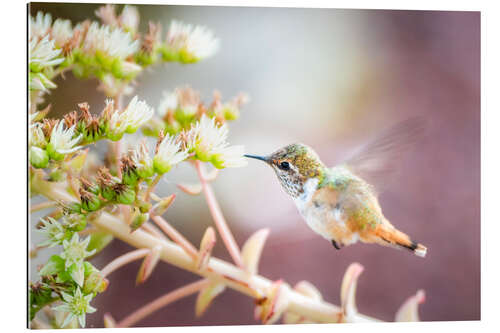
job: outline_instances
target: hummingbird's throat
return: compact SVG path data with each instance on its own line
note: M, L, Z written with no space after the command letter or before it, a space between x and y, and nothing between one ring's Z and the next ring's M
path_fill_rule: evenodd
M304 191L304 187L305 179L300 174L280 172L277 170L276 172L282 186L287 193L294 198L299 197Z

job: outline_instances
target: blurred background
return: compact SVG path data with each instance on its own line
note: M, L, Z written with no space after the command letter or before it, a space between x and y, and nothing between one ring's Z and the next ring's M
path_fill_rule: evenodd
M267 154L284 145L294 142L303 142L313 147L328 165L333 165L383 129L411 116L420 115L429 119L428 135L399 161L401 172L392 179L380 199L386 218L430 249L425 260L403 251L360 243L338 251L308 228L268 166L253 160L244 168L222 170L213 187L240 247L253 232L265 227L271 230L260 264L260 273L273 280L282 278L292 286L301 280L312 282L322 293L324 299L335 304L340 304L340 286L345 270L351 262L360 262L365 268L357 287L357 305L361 313L391 321L402 302L419 289L425 289L426 300L419 310L423 321L480 320L480 12L358 10L173 6L138 6L141 14L141 31L147 31L147 21L161 21L165 30L171 19L208 26L220 38L221 48L216 56L193 65L172 64L156 66L139 76L136 93L151 105L158 106L163 91L187 84L200 91L204 100L211 101L213 89L220 90L225 101L243 90L252 98L241 112L241 117L230 125L230 144L244 144L248 153ZM135 262L110 275L109 289L93 301L99 311L87 317L87 327L103 327L103 315L107 311L118 321L140 306L171 290L198 279L195 275L162 263L145 284L135 287L135 278L140 262ZM253 317L253 300L229 289L217 298L202 319L194 317L195 296L180 300L140 322L137 326L161 326L258 324ZM177 190L173 182L195 179L195 171L187 166L173 171L157 190L160 195L178 194L175 202L165 217L194 244L198 244L206 228L213 223L203 196L192 197ZM78 81L70 74L56 82L59 87L46 100L54 105L50 115L56 117L76 108L77 103L88 101L93 112L101 112L105 96L96 90L97 80ZM96 4L31 3L31 14L41 11L76 22L89 18L95 19ZM99 268L132 248L116 239L110 246L91 262ZM48 252L31 261L32 278L36 279L35 267L47 258ZM220 241L215 250L215 256L231 260Z

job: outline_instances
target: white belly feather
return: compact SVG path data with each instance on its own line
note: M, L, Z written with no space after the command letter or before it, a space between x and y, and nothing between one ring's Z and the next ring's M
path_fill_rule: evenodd
M298 210L305 220L308 226L315 232L328 240L332 240L334 238L331 234L331 226L328 225L324 215L319 212L319 210L315 209L314 205L311 205L311 200L317 188L319 180L316 178L309 178L304 185L304 192L299 196L293 199L298 209ZM332 215L333 219L337 225L345 228L346 227L344 218L341 210L337 208L333 210ZM358 241L359 237L358 233L352 233L350 239L343 239L343 244L346 245L352 244Z

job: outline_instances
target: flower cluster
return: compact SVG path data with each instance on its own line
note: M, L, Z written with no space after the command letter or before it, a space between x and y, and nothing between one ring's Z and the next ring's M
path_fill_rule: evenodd
M96 294L104 291L107 287L108 282L95 267L85 260L100 249L95 241L91 245L91 235L81 241L77 233L85 228L86 222L85 217L73 213L62 217L61 222L50 216L40 221L39 232L46 236L46 240L38 246L63 246L63 251L58 255L53 255L49 260L38 272L42 278L41 283L30 286L30 317L33 318L37 311L47 304L57 301L62 301L61 305L53 307L55 311L60 311L65 315L65 319L60 327L67 327L76 317L83 328L85 324L85 314L96 311L88 304Z
M50 160L57 161L62 161L66 155L71 154L82 148L82 145L92 143L105 138L116 141L122 138L125 133L134 133L153 116L154 110L135 96L124 110L115 109L113 100L106 100L106 106L99 116L92 115L89 110L89 105L85 103L79 103L80 115L75 111L69 113L61 120L43 118L43 121L30 121L29 135L30 157L30 164L36 168L44 168L48 166ZM39 117L37 112L29 116L34 120Z
M161 40L161 24L150 23L148 32L144 34L138 32L140 17L136 7L125 5L120 15L116 14L114 5L106 5L96 10L96 16L100 18L102 23L86 21L77 24L73 27L70 21L58 19L53 22L51 15L38 12L36 17L30 16L29 23L29 39L30 89L46 92L56 86L51 80L58 74L70 68L77 77L96 77L101 81L108 96L112 97L140 73L144 67L156 63L160 58L164 61L176 61L184 63L192 63L211 56L218 50L218 41L208 28L183 24L176 21L171 22L165 41Z
M188 130L201 119L203 115L215 119L217 123L222 124L239 118L239 108L249 100L245 94L240 94L231 100L223 103L221 100L221 95L215 91L213 101L207 105L203 103L198 92L187 86L170 91L165 91L157 109L157 117L155 117L144 127L144 134L154 136L158 136L159 132L163 131L172 135L176 135L184 131Z
M88 20L73 25L69 20L57 19L53 22L51 15L40 12L29 18L29 123L28 136L30 187L33 195L43 195L50 199L47 206L43 202L37 209L56 206L54 210L39 221L37 229L45 238L33 249L33 254L45 247L60 249L39 269L40 281L29 286L30 319L41 309L50 305L56 312L51 324L58 328L84 326L86 314L96 311L90 304L94 296L107 288L106 269L102 273L87 260L111 243L114 236L105 229L87 228L88 222L93 223L102 215L124 211L123 217L132 232L142 227L147 230L150 213L157 216L163 214L173 201L175 193L161 199L154 192L154 188L163 175L183 161L200 161L212 163L218 169L245 165L243 146L230 146L227 141L228 133L227 121L236 119L239 115L239 108L247 100L243 94L223 104L219 93L215 93L213 101L205 107L198 93L188 87L165 93L157 113L144 101L135 96L125 107L121 107L122 98L132 90L132 81L145 67L161 61L192 63L211 56L217 51L219 43L209 29L173 21L163 38L160 23L149 23L149 31L142 35L138 30L140 18L136 7L124 6L120 14L116 13L114 5L105 5L95 12L101 23ZM91 113L88 103L79 103L77 109L66 114L60 119L46 118L50 105L43 110L38 108L44 94L55 87L54 78L70 69L77 78L96 77L99 81L99 87L110 97L101 113ZM134 133L141 127L157 139L154 154L150 154L144 139L138 146L122 153L123 146L112 142L106 159L101 160L83 147L103 139L120 142L126 134ZM207 266L215 240L215 232L211 228L202 242L201 253L197 266ZM159 260L160 250L156 249L146 256L148 265L143 265L138 280L143 282L151 273L155 263ZM207 289L198 309L200 313L225 287L219 283ZM211 175L199 176L205 182L212 181L217 173L212 170Z

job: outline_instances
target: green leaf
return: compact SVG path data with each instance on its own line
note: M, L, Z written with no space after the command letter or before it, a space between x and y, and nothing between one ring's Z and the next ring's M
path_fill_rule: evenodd
M52 255L49 260L42 268L39 272L40 275L43 276L58 274L65 271L65 261L61 257L57 255Z
M99 252L107 246L113 239L114 238L112 234L102 231L98 231L91 234L91 236L90 241L87 247L87 251L91 252L91 251L95 249L95 253Z

